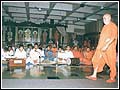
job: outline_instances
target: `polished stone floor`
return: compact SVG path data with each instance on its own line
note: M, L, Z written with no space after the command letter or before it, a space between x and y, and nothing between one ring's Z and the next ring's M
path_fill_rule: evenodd
M2 79L15 79L19 78L20 79L84 79L86 75L90 75L91 74L93 70L91 69L93 69L92 66L87 66L83 65L77 66L72 66L64 65L52 64L36 65L26 65L26 67L19 67L9 68L8 69L7 64L3 64L2 67ZM101 73L98 78L104 78L108 76L107 74Z
M49 64L31 65L26 65L26 67L19 67L9 68L8 69L7 64L2 64L2 87L5 88L118 88L118 75L117 78L117 82L113 83L114 84L109 84L104 81L109 78L109 72L105 72L98 73L98 80L94 81L86 79L85 77L86 75L90 75L93 71L93 67L91 66L79 65L81 66L73 66L53 64Z

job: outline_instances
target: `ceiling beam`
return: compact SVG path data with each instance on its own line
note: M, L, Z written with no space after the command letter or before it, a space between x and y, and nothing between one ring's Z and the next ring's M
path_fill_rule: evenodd
M56 4L55 2L50 2L49 10L47 10L47 14L45 15L45 19L44 20L48 19L47 18L50 14L52 10Z
M86 5L84 6L91 7L95 10L100 9L106 6L107 5L102 6L90 5ZM109 7L110 10L118 10L118 8L115 8Z
M45 18L46 19L48 19L49 14L51 16L61 16L63 20L67 21L65 22L70 21L75 21L73 20L65 20L65 18L70 17L83 19L84 17L82 18L83 17L73 16L69 16L73 13L80 13L85 14L85 17L89 17L90 16L94 15L98 15L102 17L103 14L98 14L99 11L100 13L100 11L110 9L111 11L110 6L116 5L114 4L118 4L117 3L113 4L110 5L105 7L101 10L100 7L94 12L93 13L85 12L81 11L83 12L79 11L81 12L77 11L76 11L78 7L79 10L79 7L85 6L83 5L87 6L83 3L82 3L82 6L80 6L81 4L77 4L73 4L73 11L66 10L54 9L54 7L56 4L57 3L53 2L50 4L50 8L49 9L47 8L41 8L42 10L46 10L47 11L47 15L45 14L39 14L39 12L37 13L30 13L30 9L36 9L33 7L29 7L29 2L26 2L25 5L25 7L15 6L9 6L5 5L2 7L6 9L3 9L6 11L4 12L8 14L10 18L13 18L13 14L12 16L13 13L18 13L18 14L21 12L9 12L9 7L20 8L26 8L26 13L23 14L26 14L27 18L27 20L30 20L30 16L31 14L38 15L46 15ZM63 16L59 15L50 14L52 10L55 11L65 11L67 14L67 16ZM81 21L83 20L79 20L79 21L83 22L86 20ZM117 17L116 14L111 14L114 15L116 16L114 17ZM57 20L61 20L59 19L54 19ZM21 13L22 15L22 12Z
M36 15L45 15L47 14L35 13L31 13L29 14ZM9 13L13 13L16 14L14 13L21 14L25 14L27 13L19 12L11 12ZM113 14L112 13L112 17L117 17L117 13ZM59 15L50 14L50 16L61 16L61 17L63 16ZM82 18L80 17L74 16L70 16L68 17L77 18ZM104 14L95 14L100 16ZM91 13L87 14L88 15ZM3 10L3 12L4 12L4 11ZM85 12L85 14L86 14L86 13Z
M9 7L20 8L24 8L26 7L18 6L12 6L4 5L4 7ZM66 10L54 9L53 8L50 10L59 11L63 11L68 12L66 11L71 12L73 11ZM47 8L41 8L42 12L44 10L45 11L49 11L49 9ZM36 7L29 7L29 9L36 9ZM82 13L84 12L74 11L76 13ZM85 12L83 13L89 14L91 13ZM38 8L37 7L37 9L38 9Z
M72 5L73 9L71 12L66 12L66 16L63 16L62 20L59 22L62 22L64 20L73 13L78 9L81 7L84 7L82 5L86 4L84 3L77 5L72 4L74 5Z
M53 8L51 9L50 10L58 11L73 12L72 11L66 10L54 9ZM3 6L7 7L20 8L24 8L26 7L16 6L11 6L5 5ZM73 11L75 12L73 13L80 13L87 14L91 14L89 12L77 11ZM41 8L41 10L48 11L49 11L49 10L48 8ZM29 9L35 9L35 7L29 7ZM74 5L76 5L75 3ZM98 15L100 15L99 13ZM60 16L59 14L58 16ZM78 4L77 3L77 5L78 5ZM13 13L14 13L14 12L13 11ZM19 12L18 11L18 13L19 13ZM36 12L36 14L37 14L37 13Z
M25 2L25 5L27 18L28 22L30 19L30 13L29 6L29 2Z
M103 7L101 6L93 5L85 4L84 5L88 7L92 7L97 8L97 9ZM77 3L67 2L58 2L61 3L70 4L77 5L81 3L82 2ZM108 8L114 10L118 10L118 8ZM106 6L106 5L107 4L103 5ZM109 2L108 1L108 3L109 3Z
M101 8L97 10L93 13L86 16L85 18L86 18L95 14L103 10L109 9L109 7L110 7L117 4L118 3L113 3L107 6L103 7L103 9L101 9Z
M8 15L11 19L15 18L11 15L13 14L9 12L8 7L4 7L3 5L3 9L4 9L6 14L8 14Z
M84 20L89 17L96 14L97 13L103 10L105 10L112 6L118 4L116 2L111 4L107 6L105 6L105 7L101 9L101 8L90 14L89 14L83 18L82 19ZM75 23L81 20L81 19L74 22Z
M68 22L70 21L74 21L72 20L65 20L65 23L60 23L63 24L68 24L75 25L84 26L84 24L76 24L72 23L74 24ZM23 19L27 17L19 16L21 17L18 16L13 17L16 18L23 18ZM42 19L44 18L39 18L39 19L35 17L31 17L31 19L36 19L37 20ZM53 20L58 20L59 21L61 19L55 19ZM4 16L4 18L7 17L9 16ZM50 18L47 19L50 20ZM82 21L83 23L85 22L83 21ZM17 21L19 21L18 19ZM86 21L85 23L87 23Z

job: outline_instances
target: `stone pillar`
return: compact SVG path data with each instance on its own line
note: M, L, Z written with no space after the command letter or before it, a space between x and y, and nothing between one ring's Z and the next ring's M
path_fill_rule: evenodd
M37 39L38 41L36 42L40 42L40 28L38 28L38 35Z
M41 37L42 33L41 28L38 28L38 42L41 42Z
M61 46L62 44L62 34L61 36Z
M64 37L64 44L65 46L68 42L68 34L66 32L66 35Z
M52 39L52 28L50 28L49 37L49 39Z
M7 27L5 26L3 26L2 29L2 41L5 41L5 32L7 31Z
M7 28L8 27L4 26L2 28L2 47L6 46L5 37L6 37L5 34L7 30Z
M19 41L18 40L18 27L15 27L15 32L16 30L15 35L15 42Z

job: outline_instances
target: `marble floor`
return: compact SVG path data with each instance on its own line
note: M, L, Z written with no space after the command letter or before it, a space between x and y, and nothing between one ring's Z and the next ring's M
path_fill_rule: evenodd
M29 64L24 67L8 67L7 64L3 63L5 64L2 64L2 79L15 79L19 78L24 79L84 79L86 75L90 75L93 71L93 67L92 66L82 65L82 64L78 66L65 65L59 64L45 64L33 65ZM109 74L108 76L109 72L107 73L108 72L103 72L99 74L98 73L98 78L105 78L109 76Z
M7 64L2 64L2 79L3 81L8 80L17 80L15 79L20 80L27 80L29 79L34 80L32 79L41 80L54 80L52 79L57 80L72 80L70 79L77 80L88 80L84 77L87 75L90 75L93 71L93 67L91 66L80 65L78 66L74 66L54 64L45 64L41 65L43 64L37 65L27 65L24 67L18 67L8 68ZM102 73L98 73L98 80L103 80L105 83L105 80L109 78L109 72L100 72ZM118 84L118 81L115 85L115 88ZM87 84L87 81L86 82Z
M2 67L2 79L14 79L19 78L28 79L32 79L36 78L37 80L37 78L42 79L77 79L86 78L84 77L92 72L92 66L76 66L60 65L53 64L45 65L26 65L26 67L18 67L8 68L6 64L5 63Z

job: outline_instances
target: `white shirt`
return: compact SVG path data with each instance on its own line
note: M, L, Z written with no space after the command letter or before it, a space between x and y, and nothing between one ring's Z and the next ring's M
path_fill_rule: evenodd
M5 52L2 48L1 55L1 59L3 60L7 60L5 58L9 56L8 51Z
M72 51L67 51L66 49L65 54L65 59L72 58L74 58Z
M14 51L13 50L9 50L11 51L8 51L9 56L10 56L14 55Z
M41 58L42 52L40 49L37 49L35 52L35 49L32 49L30 52L30 57L32 60L36 60L37 59L38 61L40 55Z
M29 48L28 48L26 52L27 54L28 57L30 55L30 51L33 49Z
M41 56L45 56L44 51L43 49L41 52Z
M58 58L66 59L65 58L65 52L63 51L59 52L61 51L58 51Z
M15 57L20 58L26 58L26 53L24 49L22 50L24 51L20 51L19 49L16 49L15 56Z

